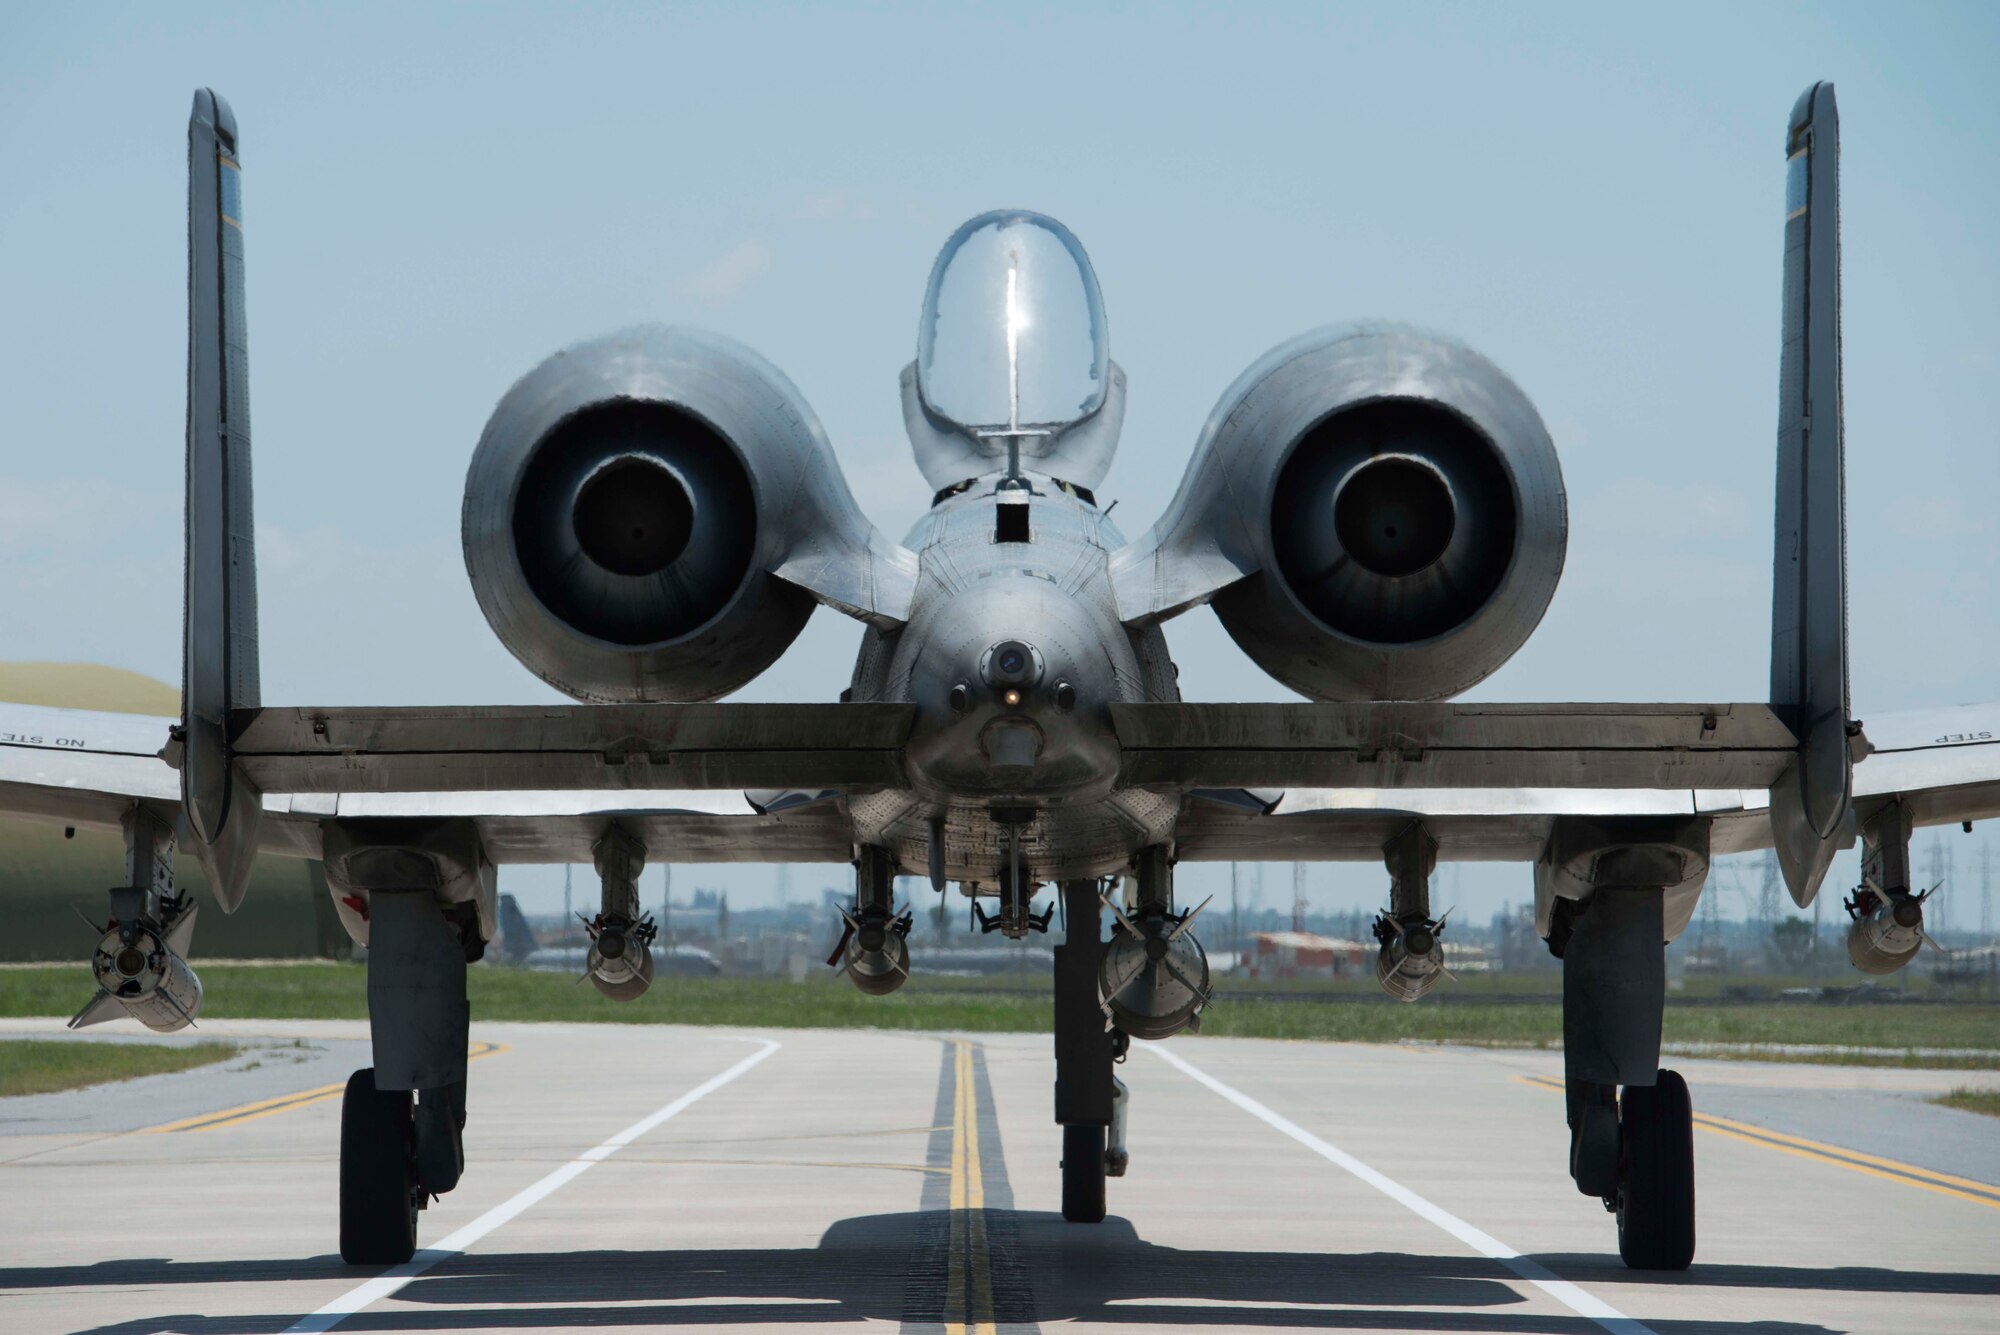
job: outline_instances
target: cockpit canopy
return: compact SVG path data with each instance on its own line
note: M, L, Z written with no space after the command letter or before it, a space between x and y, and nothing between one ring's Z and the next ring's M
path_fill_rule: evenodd
M1002 210L979 215L959 227L944 245L932 268L921 317L912 391L921 402L905 404L920 465L937 487L993 471L1015 445L1023 466L1089 487L1102 479L1122 416L1121 377L1109 358L1103 302L1095 273L1078 239L1060 221L1026 210Z

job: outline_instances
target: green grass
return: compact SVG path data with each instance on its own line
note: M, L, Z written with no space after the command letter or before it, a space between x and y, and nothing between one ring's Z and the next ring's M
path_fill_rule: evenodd
M1053 1020L1046 978L917 979L888 997L870 997L822 973L802 983L763 978L661 979L638 1001L614 1004L568 975L478 967L468 974L474 1018L486 1020L1047 1032ZM1378 1042L1447 1042L1552 1048L1561 1042L1561 1005L1471 992L1402 1005L1343 990L1223 981L1201 1031L1210 1035ZM1859 1063L2000 1068L2000 1005L1827 1006L1670 1004L1665 1015L1667 1043L1836 1044L1856 1047L1995 1049L1994 1058L1852 1057ZM200 965L206 991L205 1018L366 1018L365 970L352 964L304 963L292 966ZM0 1016L57 1015L71 1012L84 985L81 967L0 968ZM1231 996L1232 989L1269 994Z
M156 1074L185 1070L230 1059L241 1051L236 1045L224 1042L205 1042L184 1046L160 1046L126 1043L48 1040L0 1040L0 1097L61 1091Z
M1958 1109L2000 1118L2000 1091L1971 1089L1962 1087L1933 1099L1935 1103Z

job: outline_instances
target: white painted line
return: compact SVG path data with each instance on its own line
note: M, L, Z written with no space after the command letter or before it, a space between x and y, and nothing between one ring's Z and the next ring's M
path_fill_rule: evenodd
M376 1302L390 1296L442 1260L461 1254L485 1236L593 1167L711 1093L732 1082L780 1048L777 1041L761 1040L761 1049L555 1170L445 1238L434 1247L418 1251L411 1260L358 1286L287 1328L283 1335L320 1335Z
M1560 1279L1545 1267L1310 1132L1261 1103L1205 1073L1157 1043L1143 1046L1212 1091L1450 1234L1480 1254L1497 1261L1519 1277L1614 1335L1653 1335L1649 1327L1625 1315L1573 1283Z

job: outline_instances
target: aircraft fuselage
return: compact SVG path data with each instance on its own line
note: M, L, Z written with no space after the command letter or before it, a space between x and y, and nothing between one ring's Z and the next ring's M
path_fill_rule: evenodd
M1128 628L1119 619L1109 577L1109 556L1125 541L1098 507L1046 476L993 474L939 501L905 540L919 558L918 584L907 624L896 630L866 632L851 687L852 700L914 703L919 714L906 753L910 788L853 798L858 836L892 850L906 871L926 870L935 828L944 876L991 891L1004 868L1016 861L1029 880L1083 879L1120 871L1137 849L1166 840L1178 806L1172 797L1117 787L1119 752L1107 708L1114 701L1177 701L1176 673L1158 627Z

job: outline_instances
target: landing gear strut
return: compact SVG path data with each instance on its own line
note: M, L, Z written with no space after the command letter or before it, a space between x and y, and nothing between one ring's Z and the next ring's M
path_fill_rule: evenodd
M469 1009L465 969L484 953L480 904L489 905L492 871L469 821L337 821L323 832L329 888L367 905L368 989L372 1066L353 1073L341 1105L340 1254L350 1264L393 1265L408 1261L416 1250L417 1214L432 1198L455 1189L464 1173Z
M1111 1070L1123 1036L1109 1029L1099 997L1097 979L1103 950L1098 885L1095 880L1063 881L1060 886L1065 912L1066 940L1054 948L1055 1053L1056 1057L1055 1118L1063 1126L1062 1213L1068 1222L1101 1222L1106 1213L1107 1129L1114 1125L1116 1083ZM1119 1173L1124 1167L1123 1138L1115 1135Z

